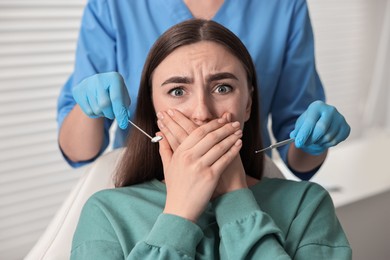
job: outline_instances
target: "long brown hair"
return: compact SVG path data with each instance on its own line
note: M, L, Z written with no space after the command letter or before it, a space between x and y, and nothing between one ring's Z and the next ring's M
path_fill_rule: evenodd
M242 136L243 145L240 154L246 174L258 179L261 179L263 171L263 154L254 154L255 148L262 147L260 125L259 120L260 116L258 100L258 95L256 74L254 65L250 55L243 43L231 31L219 24L213 21L198 19L191 19L173 26L162 35L158 39L152 47L146 60L143 70L141 78L136 109L133 121L147 132L152 134L159 131L156 121L156 112L153 105L152 96L152 78L155 68L171 53L179 47L203 41L209 41L217 43L225 47L236 57L240 60L247 74L248 86L253 87L251 113L249 120L244 124L243 137ZM164 178L163 167L159 152L158 144L151 143L144 135L137 130L131 129L128 139L126 148L117 170L115 183L117 187L127 186L140 183L154 179L163 180Z

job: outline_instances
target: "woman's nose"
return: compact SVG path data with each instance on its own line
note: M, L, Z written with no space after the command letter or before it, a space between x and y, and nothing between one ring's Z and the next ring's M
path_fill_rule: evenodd
M192 121L196 123L197 125L201 125L206 123L213 119L212 105L210 101L203 97L197 100L193 105L192 110L193 108L192 115Z

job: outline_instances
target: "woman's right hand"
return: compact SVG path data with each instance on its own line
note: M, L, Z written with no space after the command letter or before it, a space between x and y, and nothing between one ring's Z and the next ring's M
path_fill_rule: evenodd
M227 122L223 119L216 119L193 130L183 142L178 145L174 152L173 152L170 144L166 138L160 141L160 153L164 168L165 181L167 188L167 198L164 213L177 215L195 222L202 213L213 194L220 178L225 169L237 156L242 145L241 139L242 133L239 122Z
M169 111L157 113L159 127L171 147L172 151L175 151L180 144L185 140L192 131L199 127L193 122L179 111L175 110L167 110ZM246 176L245 171L240 157L238 154L235 159L228 166L220 177L220 179L212 196L212 200L226 193L239 189L247 187ZM226 123L231 122L233 116L229 113L224 113L220 119Z

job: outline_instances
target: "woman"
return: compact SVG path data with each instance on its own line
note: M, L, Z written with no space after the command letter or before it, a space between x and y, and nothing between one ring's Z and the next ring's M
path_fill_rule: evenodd
M336 216L331 199L325 190L313 183L271 179L262 179L263 155L253 153L261 144L257 96L257 82L254 67L249 54L238 38L226 28L212 21L192 20L173 26L159 38L151 50L143 70L135 118L136 123L150 133L156 132L164 138L157 147L136 130L130 133L126 150L117 173L117 189L102 191L92 196L84 207L74 237L72 248L72 259L295 259L351 259L351 249Z

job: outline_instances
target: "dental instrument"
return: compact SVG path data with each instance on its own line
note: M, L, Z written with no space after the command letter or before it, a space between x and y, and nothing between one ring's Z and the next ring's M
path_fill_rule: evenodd
M262 152L270 150L274 148L275 148L285 145L289 144L293 142L294 142L294 138L289 138L291 139L282 140L284 141L278 142L276 143L271 145L268 147L258 150L255 151L256 154Z
M148 134L144 131L138 126L130 120L127 121L130 123L145 135L150 138L152 143L156 143L162 140L163 138L164 137L158 136L153 137Z

